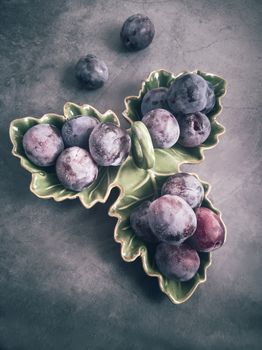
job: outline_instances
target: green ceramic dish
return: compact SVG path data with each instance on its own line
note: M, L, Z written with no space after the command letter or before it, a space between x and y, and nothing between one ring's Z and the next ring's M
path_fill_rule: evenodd
M140 256L142 261L143 268L147 275L158 278L160 288L169 298L173 303L178 304L182 303L189 299L196 289L198 285L206 281L207 268L211 265L211 253L200 253L200 268L194 278L187 282L180 282L176 280L170 280L164 277L158 270L154 261L155 246L146 243L136 237L130 225L129 219L130 215L135 208L145 200L151 200L160 195L160 190L164 182L169 176L163 176L148 178L147 181L141 182L141 177L135 181L129 174L131 169L134 165L131 159L125 164L121 171L121 176L117 182L122 194L111 207L109 211L109 215L118 219L114 233L115 241L121 244L121 257L127 262L131 262ZM205 197L202 206L209 208L215 212L221 217L221 215L217 208L214 207L208 198L208 194L210 191L210 184L201 181L204 187L205 193ZM131 184L128 193L126 186L121 183L121 178L131 180ZM192 174L194 175L198 178L197 174Z
M105 203L112 188L117 186L120 190L120 195L109 211L109 215L118 218L114 234L115 240L121 244L121 256L126 261L134 261L137 257L141 256L144 269L147 274L158 278L161 290L166 293L173 303L181 303L187 300L193 293L199 284L206 280L206 271L211 262L210 254L206 253L200 254L201 262L200 268L196 276L188 282L180 282L164 278L157 269L154 262L154 246L147 245L136 237L129 224L129 217L134 208L146 199L152 199L158 196L162 185L167 177L180 171L180 165L184 163L196 163L204 160L203 151L214 147L218 142L218 136L224 132L224 127L217 122L216 118L222 109L220 98L226 93L226 83L222 78L198 71L196 72L214 85L216 97L216 104L213 110L208 116L210 118L212 127L210 136L201 147L187 148L177 145L169 149L154 149L148 132L141 120L140 107L142 98L148 90L161 86L168 87L176 77L167 71L161 70L152 72L144 82L138 96L126 97L125 102L126 108L122 115L131 123L132 153L120 167L114 167L100 168L97 180L88 188L78 193L67 190L60 184L55 174L53 167L48 168L41 168L34 165L26 158L22 144L23 135L29 128L38 123L51 123L61 128L66 119L79 115L91 115L104 122L111 122L120 125L116 115L111 111L102 114L92 107L88 105L79 106L73 103L67 103L64 107L64 116L53 114L46 114L40 119L29 117L14 120L10 127L10 138L13 144L13 154L20 159L22 166L32 174L31 191L41 198L54 198L57 202L66 199L73 199L78 197L86 208L90 208L97 202ZM207 197L210 187L207 183L202 182L205 190L205 198L202 206L210 208L220 215L219 211L213 207Z
M154 262L154 247L146 244L137 238L131 228L129 222L130 215L134 208L146 199L152 199L160 195L161 186L168 176L172 175L180 171L181 164L186 163L196 163L200 162L204 159L203 150L213 148L218 142L218 136L224 133L224 127L215 120L222 109L220 98L226 93L226 83L223 79L212 74L208 74L197 71L197 74L199 74L212 83L215 89L216 100L216 104L213 110L208 116L210 119L212 128L210 136L201 147L187 148L181 146L177 144L173 147L169 149L153 149L150 137L147 130L141 121L141 115L140 111L141 101L145 93L149 90L158 87L169 87L171 82L176 78L172 73L162 70L152 72L144 82L138 96L133 96L125 98L125 104L126 108L122 115L130 122L132 134L132 154L120 168L115 182L120 189L120 196L112 206L109 211L109 215L116 217L118 221L115 228L114 236L116 241L121 244L121 255L124 260L130 262L141 256L143 267L147 274L158 278L161 290L169 297L172 302L178 304L187 300L193 293L199 284L206 280L206 271L211 262L211 255L207 253L200 254L201 262L200 268L196 276L191 280L187 282L181 282L166 279L157 269ZM213 207L207 196L210 189L210 185L206 183L202 182L205 190L205 197L203 205L213 210L221 216L218 210Z
M78 115L87 115L92 116L98 119L102 122L111 122L119 126L119 121L117 117L112 111L108 110L106 113L102 114L91 106L86 104L81 106L69 102L64 105L64 116L49 113L40 118L29 117L13 120L10 126L10 136L13 146L12 154L21 159L20 160L22 167L32 173L32 179L30 189L35 195L41 198L52 198L56 201L62 201L66 199L72 199L79 198L83 205L88 209L98 202L106 202L111 190L115 185L115 179L118 171L118 167L100 167L97 179L92 185L80 192L76 192L65 189L56 176L54 167L42 168L35 165L29 161L24 152L22 142L23 136L28 129L37 124L45 123L49 123L54 125L61 129L64 122L68 119Z
M169 149L162 150L158 149L155 150L155 155L158 159L160 156L163 162L168 158L170 162L173 159L175 163L179 162L179 164L186 163L198 163L204 159L203 151L214 147L219 141L218 137L225 132L224 128L217 120L217 116L222 112L221 97L225 96L227 84L225 80L220 77L210 73L205 73L197 70L190 73L197 73L213 85L216 98L216 103L212 111L207 116L209 117L211 124L211 132L209 137L200 147L190 148L183 147L177 143L176 145ZM141 108L141 103L144 95L148 91L158 87L169 87L176 78L185 72L175 75L173 73L163 70L158 70L151 72L147 79L142 82L142 86L137 96L130 96L125 98L125 109L123 113L124 118L132 125L134 121L139 121L142 119ZM168 161L167 165L169 165Z

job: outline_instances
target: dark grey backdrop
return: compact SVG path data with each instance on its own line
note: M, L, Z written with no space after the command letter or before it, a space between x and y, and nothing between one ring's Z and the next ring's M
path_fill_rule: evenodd
M261 80L261 35L262 1L147 1L21 0L0 0L0 145L0 191L1 238L0 245L0 350L23 350L150 349L154 350L185 349L259 349L262 339L261 222ZM78 200L55 204L54 200L40 200L29 192L30 175L20 167L19 161L11 156L11 147L8 137L8 128L11 120L20 116L34 115L39 116L48 112L62 113L63 104L67 101L92 104L102 111L111 108L120 116L123 109L123 100L126 95L136 94L143 78L153 69L164 68L178 72L197 68L223 76L229 83L228 95L223 99L224 109L220 119L227 131L216 148L207 152L205 161L200 165L188 167L213 185L211 197L217 207L221 209L228 231L227 245L213 255L213 265L208 269L208 279L185 304L174 306L160 293L156 280L146 277L139 261L131 264L121 262L119 245L112 240L115 220L107 216L108 205L96 205L92 210L83 209ZM155 22L156 34L153 44L146 50L136 53L126 53L119 44L119 30L126 17L137 12L147 13ZM110 69L110 78L105 87L94 92L79 90L74 79L72 68L79 56L91 52L103 57ZM116 193L110 197L109 203L116 197Z

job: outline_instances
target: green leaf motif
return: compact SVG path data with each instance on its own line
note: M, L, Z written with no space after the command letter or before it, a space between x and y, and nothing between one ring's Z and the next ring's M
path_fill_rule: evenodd
M116 241L121 244L121 254L123 259L128 262L134 261L137 257L141 256L143 267L146 273L150 276L158 278L160 288L169 298L172 302L178 304L186 301L193 293L199 284L203 283L206 279L206 272L208 267L211 263L211 257L210 253L200 253L200 267L198 272L193 279L187 282L180 282L176 280L172 280L168 279L161 274L157 268L154 261L155 245L147 244L135 236L130 224L129 217L133 210L145 200L151 200L160 195L161 187L168 176L160 176L154 173L150 170L147 171L136 166L130 157L118 173L117 183L122 192L119 197L109 210L109 215L119 218L115 228L114 236ZM210 186L206 183L201 181L204 187L205 193L205 197L202 206L209 208L220 215L219 211L214 207L207 197ZM192 174L194 175L198 178L197 174Z
M211 132L207 140L199 147L191 148L187 148L180 145L178 143L169 149L161 150L161 158L160 162L167 162L164 158L177 163L180 165L184 163L198 163L204 159L203 151L214 147L218 142L218 137L224 133L224 127L216 120L218 115L222 112L221 98L226 92L226 81L220 77L212 74L199 71L193 72L202 76L202 77L213 85L216 98L216 103L214 108L207 116L209 117L211 124ZM183 72L176 76L169 72L164 70L158 70L152 72L147 79L143 82L140 90L138 96L130 96L125 99L125 106L126 108L123 113L124 118L131 124L142 119L141 108L141 104L143 97L148 91L158 87L170 87L171 83L180 75L186 72ZM158 170L162 171L161 166ZM155 153L159 153L158 149Z
M53 114L46 114L41 118L28 117L14 120L10 126L10 138L13 144L13 148L12 152L16 157L20 158L21 165L27 170L32 173L32 179L30 189L35 195L41 198L52 198L57 201L62 201L66 199L72 199L79 198L83 205L87 208L92 207L95 203L100 202L104 203L107 199L110 193L111 189L115 186L114 182L117 174L117 167L100 167L96 181L90 186L80 192L76 192L66 189L59 181L56 175L54 167L42 168L35 165L29 161L24 152L22 143L23 137L28 129L37 124L49 123L54 125L61 129L66 120L79 115L84 115L92 116L103 122L111 122L119 126L119 121L115 114L110 110L102 114L90 105L85 105L79 106L70 102L65 104L64 109L64 116Z

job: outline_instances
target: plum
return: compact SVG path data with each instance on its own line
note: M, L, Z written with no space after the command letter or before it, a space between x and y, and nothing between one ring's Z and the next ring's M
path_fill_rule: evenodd
M126 19L123 25L120 33L120 37L125 47L130 50L134 50L134 51L143 49L150 45L153 39L155 34L155 30L154 25L150 19L146 16L142 14L135 14Z
M108 79L108 69L104 61L93 54L89 54L85 56L80 58L76 65L75 70L76 77L85 88L90 89L96 89L102 87Z
M207 81L199 75L191 73L187 73L180 76L174 80L169 89L167 95L167 100L170 110L175 114L179 113L188 114L199 112L205 108L207 104L208 86Z
M130 223L132 228L137 236L138 237L147 242L153 243L157 243L157 239L154 235L149 225L148 220L148 213L149 207L151 203L150 201L145 201L142 203L137 207L135 209L131 214L130 217Z
M62 128L62 135L64 142L67 147L76 146L88 149L89 143L89 137L94 127L100 123L96 118L89 116L77 116L66 121Z
M191 246L195 249L200 252L209 252L215 250L219 248L224 244L225 240L225 228L223 223L218 215L208 208L200 207L195 210L197 221L197 227L195 232L191 238L188 241Z
M186 173L179 173L169 177L163 185L162 187L161 194L164 195L168 194L171 195L176 195L184 199L190 206L192 208L200 207L204 197L204 190L203 186L199 180L194 176L190 174Z
M79 147L76 146L65 149L60 155L57 160L56 165L56 173L59 180L63 185L66 188L73 191L80 191L94 182L97 177L98 173L98 168L97 166L91 157L88 151Z
M158 108L167 109L168 107L166 99L168 89L164 87L160 87L148 91L144 96L142 100L141 107L141 111L142 115L144 115L150 111L155 109Z
M194 248L190 247L187 243L183 243L179 246L176 246L165 243L160 243L157 247L155 257L156 264L161 273L166 277L170 279L177 279L182 282L187 281L194 277L198 270L200 265L200 259L198 254Z
M196 220L196 216L193 210L187 203L184 199L174 195L165 195L158 198L151 203L148 214L149 224L152 231L159 241L163 241L172 244L178 245L191 236L195 231L197 222Z
M211 125L209 120L207 116L202 113L198 112L196 113L187 115L179 116L178 120L180 129L180 137L178 142L185 147L196 147L201 145L207 139L210 134L211 130Z
M216 101L216 99L213 85L209 82L207 82L208 86L207 91L207 103L205 109L201 111L202 113L207 114L210 112L211 112L215 105Z
M151 137L154 148L169 148L173 146L177 141L179 137L180 132L178 123L176 119L169 111L162 109L158 108L153 110L149 112L142 118L142 122L146 125Z
M127 157L130 151L131 145L131 141L130 137L127 132L123 129L117 126L112 123L101 123L95 127L91 133L89 140L89 148L91 155L97 164L103 166L117 166L121 164Z
M24 134L23 139L23 147L26 155L31 162L38 166L47 167L55 164L56 159L63 150L64 146L63 140L59 129L53 125L49 124L39 124L32 127Z

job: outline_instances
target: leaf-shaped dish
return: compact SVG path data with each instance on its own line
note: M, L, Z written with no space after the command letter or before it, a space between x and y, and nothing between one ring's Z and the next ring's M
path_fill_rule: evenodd
M144 82L138 96L130 96L125 99L125 109L122 115L131 123L132 143L133 157L129 157L126 161L119 169L116 182L121 192L119 197L109 210L109 215L118 218L114 234L115 240L121 244L121 252L122 258L126 261L133 261L140 255L145 272L150 276L154 276L158 278L161 290L166 293L173 303L181 303L187 300L191 296L198 285L206 280L206 271L211 262L210 254L206 253L200 253L201 263L200 268L196 276L188 282L171 281L162 276L155 266L154 259L154 246L147 245L136 237L129 224L129 217L134 208L144 200L151 199L160 195L161 186L168 176L172 175L180 171L180 165L184 163L196 163L201 162L204 158L203 151L214 147L218 142L218 136L224 133L224 127L216 121L216 117L222 112L222 107L220 99L226 92L226 82L221 78L212 74L208 74L198 71L195 72L211 83L214 87L216 102L214 109L208 115L211 122L211 132L209 137L200 147L190 148L186 148L178 144L169 149L153 149L150 137L146 129L141 121L141 101L146 92L154 88L161 87L168 87L177 78L173 74L164 70L160 70L152 72ZM217 209L213 207L207 196L210 186L206 183L202 182L205 190L205 198L202 205L213 210L220 215Z
M128 262L134 261L137 257L141 256L143 268L147 275L158 278L160 288L169 298L173 303L178 304L185 302L194 292L199 284L203 283L206 279L207 268L211 263L211 253L199 253L200 259L200 267L197 274L190 281L184 282L180 282L176 280L169 280L162 275L157 268L154 259L155 245L147 244L138 238L136 236L131 228L129 219L130 215L135 208L145 200L150 200L160 195L160 189L168 176L155 175L151 172L137 167L130 156L120 169L117 180L118 186L122 191L119 197L109 210L109 215L118 218L114 233L114 237L117 242L121 244L121 255L124 260ZM210 190L210 184L201 181L204 187L205 195L202 206L209 208L215 212L221 217L220 213L212 204L207 196ZM197 174L192 174L194 175L198 178Z
M167 164L173 161L180 163L178 164L187 163L198 163L204 159L203 151L214 147L219 141L218 137L225 132L224 127L216 120L218 115L222 112L221 97L225 95L227 84L223 78L210 73L205 73L198 70L190 73L197 73L213 85L216 98L216 102L213 110L209 113L207 115L211 123L211 132L208 138L200 147L188 148L182 146L177 143L172 148L166 149L155 149L155 155L159 160L159 166L163 171L163 162ZM164 70L158 70L151 72L147 79L142 82L142 86L139 92L138 96L130 96L125 98L125 109L123 113L124 118L131 124L136 121L140 121L142 119L141 108L141 103L144 95L150 90L160 87L170 87L171 83L180 75L189 72L183 72L177 75Z
M43 168L35 165L26 157L22 143L23 136L28 129L37 124L47 123L52 124L61 129L66 120L78 115L88 116L92 116L103 122L111 122L119 126L119 121L117 117L112 111L108 110L106 113L102 114L91 106L86 104L81 106L69 102L64 105L64 116L49 113L40 118L29 117L13 120L10 126L10 138L13 145L12 154L21 159L20 160L22 167L32 173L32 179L30 189L35 195L41 198L52 198L56 201L62 201L66 199L72 199L79 198L83 205L87 208L92 207L95 203L100 202L104 203L107 199L111 190L115 186L114 182L117 174L118 167L100 167L96 181L91 185L80 192L75 192L64 188L57 178L54 167Z

